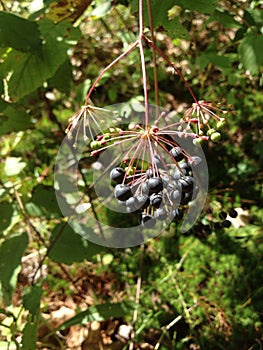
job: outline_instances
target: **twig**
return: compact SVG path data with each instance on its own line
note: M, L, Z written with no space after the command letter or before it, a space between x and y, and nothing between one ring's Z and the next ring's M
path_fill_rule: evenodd
M154 348L154 350L158 350L160 346L164 336L167 331L183 318L183 316L182 315L178 315L175 319L171 321L168 325L161 327L162 333L157 342ZM198 303L196 303L189 308L187 310L188 313L198 306Z
M135 302L136 306L134 310L132 324L134 328L138 318L138 307L140 303L141 288L142 282L142 277L143 263L145 248L145 244L142 244L141 247L140 265L139 268L139 275L137 279L136 291ZM134 342L133 342L135 335L135 331L133 331L131 335L131 342L129 346L129 350L133 350L134 348Z
M159 105L159 97L158 78L157 66L156 57L156 51L152 48L153 61L154 69L154 80L155 98L155 102L158 107ZM147 4L149 20L149 23L151 38L152 43L155 45L155 39L153 27L152 13L151 8L150 0L147 0ZM158 109L156 112L158 113Z

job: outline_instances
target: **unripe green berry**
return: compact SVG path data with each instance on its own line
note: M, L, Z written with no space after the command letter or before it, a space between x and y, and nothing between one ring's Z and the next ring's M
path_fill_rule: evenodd
M210 136L212 137L210 137L213 142L217 142L220 141L221 137L221 134L219 132L215 132Z
M217 129L220 129L224 127L226 123L224 118L221 119L221 120L217 122Z
M196 137L193 141L193 143L194 145L198 145L203 143L203 141L201 137L197 138Z
M99 148L101 145L99 141L91 141L90 145L91 149L95 150Z
M134 167L126 167L125 170L126 174L129 175L133 175L135 173L135 169L137 168Z
M216 132L217 131L213 128L212 128L208 130L206 134L208 135L206 136L211 136L212 134Z

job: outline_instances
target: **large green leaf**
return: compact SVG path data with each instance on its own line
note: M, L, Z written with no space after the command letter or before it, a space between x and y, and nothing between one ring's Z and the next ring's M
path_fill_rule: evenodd
M17 16L13 14L5 12L0 12L0 45L3 47L11 47L17 50L25 52L39 50L41 46L40 32L36 23Z
M27 322L23 329L22 341L22 345L21 350L35 350L37 345L37 340L38 324L32 317L30 314L27 318Z
M6 201L0 203L0 211L1 215L0 226L0 238L1 236L1 231L3 231L10 225L12 218L14 210L13 209L13 205L10 203Z
M24 130L29 128L31 121L30 117L27 113L20 109L20 110L14 105L8 104L10 103L5 103L5 105L3 105L3 110L0 105L0 135L3 135L8 133L13 132Z
M168 15L169 10L176 5L182 7L183 9L197 11L203 13L212 13L215 9L216 4L217 0L202 0L198 1L194 0L186 0L188 1L180 0L167 0L163 1L157 0L150 0L153 25L155 27L162 27L170 30L175 29L180 38L182 36L186 37L185 33L186 29L180 29L180 23L178 17L172 20L169 20ZM146 1L143 2L144 18L145 25L149 25L148 11L147 7L147 3ZM138 12L138 0L132 0L132 12Z
M51 242L55 240L55 243L49 253L49 256L53 261L67 264L71 264L75 262L81 262L85 259L91 259L95 255L102 251L103 247L92 243L88 241L83 238L72 229L71 226L67 225L64 227L62 223L56 226L51 235Z
M40 306L40 302L43 290L41 285L34 285L32 286L26 286L23 293L23 304L24 308L28 310L32 316L33 318L38 315Z
M37 52L24 53L13 50L8 54L2 68L6 76L11 73L11 76L8 82L8 91L12 100L17 100L34 91L55 74L58 69L66 60L68 56L67 51L71 45L71 41L76 39L80 36L80 31L72 26L69 22L63 22L56 24L47 19L39 20L39 28L44 38L44 43L41 50Z
M33 189L31 201L24 206L29 214L29 215L39 217L44 216L42 217L51 218L57 218L61 217L61 213L56 199L54 188L51 186L38 185Z
M11 298L16 286L18 274L21 268L21 259L24 252L28 244L28 238L26 234L16 235L6 239L0 247L0 279L2 290L3 298L8 306L11 302Z
M101 304L96 306L92 306L86 310L77 314L77 315L71 318L65 322L60 325L55 331L65 329L77 324L83 324L88 322L97 321L103 321L108 319L112 317L124 317L128 312L123 303L104 303L106 304Z
M249 70L252 75L255 75L259 73L260 68L263 64L263 57L262 53L263 41L263 36L257 36L251 33L247 35L246 35L241 42L238 48L239 56L240 54L240 59L246 69Z

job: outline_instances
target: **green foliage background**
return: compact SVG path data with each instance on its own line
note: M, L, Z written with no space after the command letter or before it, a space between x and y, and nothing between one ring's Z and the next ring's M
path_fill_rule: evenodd
M87 265L98 275L113 274L118 283L111 286L112 294L121 292L121 301L105 295L99 298L94 295L94 305L81 312L61 326L60 329L94 320L102 321L111 317L122 317L130 324L135 306L134 298L141 254L141 248L122 250L108 249L89 243L76 234L66 225L56 202L53 185L53 169L57 152L64 135L68 120L82 105L89 87L101 70L136 39L138 1L66 1L67 5L59 1L44 1L43 5L35 9L31 2L0 1L0 135L1 141L0 186L0 349L30 349L45 348L47 339L38 338L38 329L42 321L41 314L48 310L51 289L59 300L64 300L64 296L78 294L71 286L78 271L86 271ZM221 210L240 207L248 211L245 226L212 232L208 237L201 234L179 236L174 226L166 236L149 242L145 251L142 274L143 285L136 327L136 342L156 345L158 338L147 337L154 328L162 338L161 349L262 349L262 298L263 199L262 182L263 173L262 84L263 47L261 1L246 2L233 0L211 1L151 0L154 27L157 33L157 44L182 71L198 97L227 105L230 111L221 143L205 147L210 176L208 206L213 208L215 218ZM134 52L103 76L92 98L98 106L141 98L143 93L138 52ZM190 101L181 81L169 73L161 59L158 64L160 104L168 108ZM24 261L34 253L38 262L47 266L48 274L33 272L34 278L27 276L25 282L20 282L25 270ZM179 315L181 319L168 331L163 328ZM153 69L148 65L149 85L153 86ZM150 100L154 104L154 90L150 89ZM208 216L205 212L201 222L207 224ZM145 56L148 63L152 60L150 52ZM145 22L147 26L147 10L145 5Z

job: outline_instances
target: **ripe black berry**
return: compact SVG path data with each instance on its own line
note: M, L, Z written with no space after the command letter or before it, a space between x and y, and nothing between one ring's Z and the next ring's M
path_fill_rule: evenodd
M115 198L116 198L121 201L125 201L131 197L132 195L131 189L130 186L122 184L118 184L114 189L114 194Z
M154 227L156 223L156 220L152 215L144 214L142 216L141 222L143 227L148 228L152 228Z
M180 147L175 147L171 149L170 152L170 153L177 162L178 162L184 159L184 156L182 152L182 148Z
M161 193L155 194L157 193L153 193L150 197L150 203L153 207L158 208L159 208L162 202L162 195Z
M222 226L225 228L229 228L231 226L231 222L229 220L225 220L222 222Z
M195 181L193 177L189 176L186 176L181 178L178 181L179 185L180 183L182 187L182 191L188 193L194 192L193 191L195 183Z
M159 177L153 177L148 180L148 189L150 194L155 193L157 193L163 190L163 183L161 178Z
M110 179L114 181L114 182L118 184L122 183L125 175L125 173L124 169L123 169L119 167L115 167L117 168L113 168L110 173Z
M173 222L176 222L182 219L183 217L183 211L179 209L173 209L170 214L171 218Z
M234 209L230 209L229 214L230 217L232 218L236 218L238 216L238 212Z
M165 209L166 208L159 208L155 210L154 215L155 218L161 221L165 220L167 217L167 213Z
M227 213L223 211L219 213L219 217L221 220L225 220L227 216Z
M139 209L143 210L147 208L150 204L150 200L148 196L144 195L139 195L135 198L137 198L137 204L136 202L137 209Z

